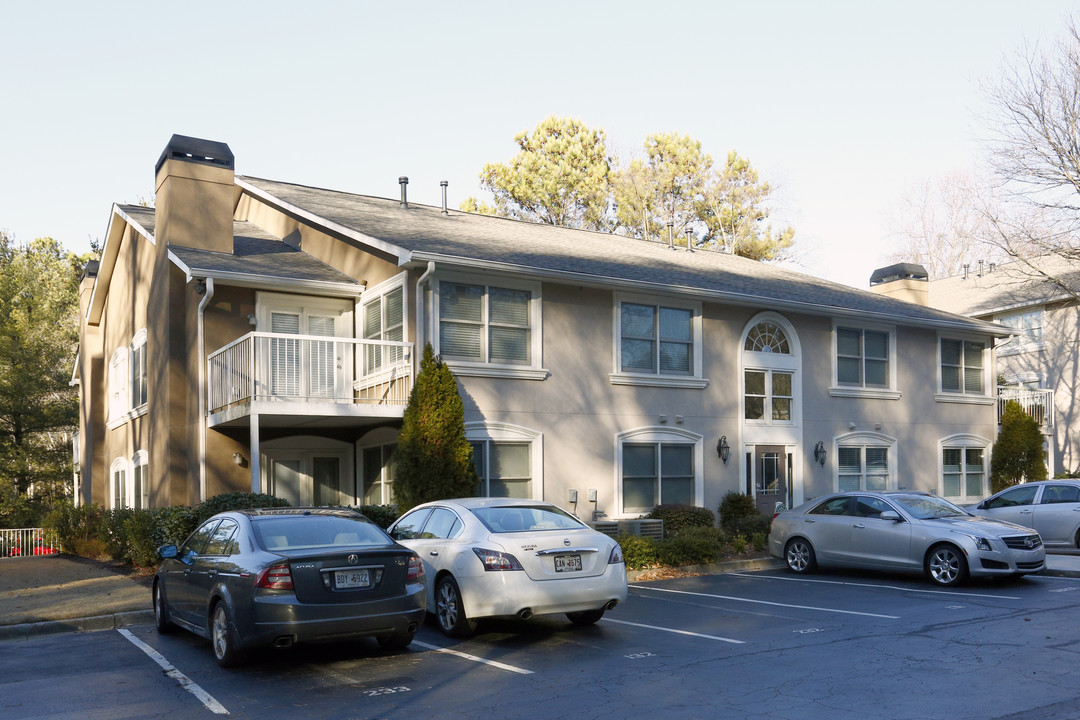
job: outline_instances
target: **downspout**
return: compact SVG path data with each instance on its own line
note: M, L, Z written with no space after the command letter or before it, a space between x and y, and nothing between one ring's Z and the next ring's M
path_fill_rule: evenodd
M207 480L206 455L207 411L207 372L205 354L204 310L214 296L214 278L204 278L205 291L198 305L197 318L197 350L198 378L197 394L199 399L198 403L199 423L199 480L200 502L206 500Z
M425 272L418 278L416 286L416 327L417 349L416 355L422 358L425 331L424 312L425 308L424 304L423 287L429 280L435 270L435 261L429 261ZM414 367L418 368L418 359L414 356Z

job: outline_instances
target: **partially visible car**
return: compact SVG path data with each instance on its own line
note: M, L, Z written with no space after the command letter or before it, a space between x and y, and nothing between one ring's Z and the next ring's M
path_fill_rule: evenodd
M1050 480L1020 484L1001 491L967 509L974 514L1015 523L1036 530L1048 548L1080 548L1080 479L1074 480Z
M162 561L154 577L152 591L157 631L164 633L181 627L210 640L217 663L224 667L241 663L251 649L373 636L384 649L401 649L408 645L427 614L423 564L415 553L392 540L383 530L356 511L322 508L274 508L233 511L217 514L199 526L181 546L167 545L157 549Z
M932 582L944 586L958 585L968 576L1018 576L1043 570L1045 566L1045 549L1038 533L1015 524L974 516L945 499L925 493L899 491L887 492L860 492L839 493L812 500L796 508L782 512L773 519L769 539L770 554L783 559L790 570L797 573L808 573L818 565L925 573Z
M449 637L466 637L474 633L477 618L504 616L528 617L565 613L570 621L579 625L593 624L627 597L626 571L621 548L613 538L596 531L555 505L539 501L505 498L469 498L426 503L413 508L392 524L388 531L395 540L420 554L428 579L428 609L435 614L440 630Z

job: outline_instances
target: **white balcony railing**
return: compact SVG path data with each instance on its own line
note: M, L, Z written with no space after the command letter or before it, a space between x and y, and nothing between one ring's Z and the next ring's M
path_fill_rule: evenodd
M1006 403L1010 400L1018 402L1022 408L1026 412L1037 422L1044 433L1050 433L1055 425L1054 391L1047 389L1036 389L1013 386L997 386L998 404L998 419L999 425Z
M208 409L212 414L234 405L262 401L382 405L406 405L412 386L412 343L315 336L251 332L214 352L208 358Z

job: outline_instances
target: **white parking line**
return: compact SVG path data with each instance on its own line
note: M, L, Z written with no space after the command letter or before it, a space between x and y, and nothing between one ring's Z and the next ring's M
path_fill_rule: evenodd
M181 687L194 695L210 710L216 714L226 715L230 713L214 698L172 665L167 659L155 650L137 638L129 631L125 629L118 629L118 632L155 661L166 673L170 677L176 680Z
M498 668L525 675L534 674L533 671L491 660L488 660L477 656L462 652L428 644L413 639L412 645L417 645L434 651L453 655L476 662L478 662Z
M741 602L779 607L817 611L822 612L888 619L900 619L899 616L844 610L829 608L781 603L775 602L742 598L731 596L685 591L663 588L648 587L636 585L629 585L629 587L640 590L678 594Z
M906 592L915 592L929 594L939 594L978 598L1016 600L1022 599L1017 596L1008 596L934 589L924 589L916 587L906 587L867 583L858 583L842 581L835 581L805 578L759 575L739 573L731 573L731 575L745 578L784 581L839 585L894 590Z
M614 623L648 629L685 635L735 644L745 644L745 641L738 640L717 636L676 629L643 624L607 618L603 618L602 622L607 623Z

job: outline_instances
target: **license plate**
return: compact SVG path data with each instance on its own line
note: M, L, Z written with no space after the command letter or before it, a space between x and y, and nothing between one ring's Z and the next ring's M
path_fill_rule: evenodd
M580 555L558 555L554 557L555 569L556 572L573 572L582 570L582 563Z
M335 571L335 587L339 589L365 588L370 586L370 579L369 570L365 569L359 569L355 570L343 570Z

